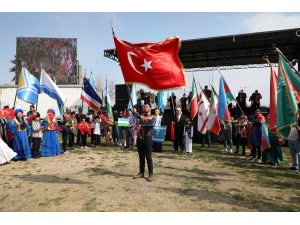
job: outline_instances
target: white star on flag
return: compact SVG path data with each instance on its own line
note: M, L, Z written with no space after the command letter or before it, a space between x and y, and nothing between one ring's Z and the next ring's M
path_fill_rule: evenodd
M152 61L147 62L144 58L144 64L140 65L145 68L145 72L147 72L148 69L153 69L151 66Z

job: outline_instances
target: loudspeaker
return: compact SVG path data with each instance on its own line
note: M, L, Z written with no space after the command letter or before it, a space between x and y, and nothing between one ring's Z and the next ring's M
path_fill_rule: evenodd
M124 107L128 105L129 101L129 97L127 87L125 84L118 84L120 85L115 85L115 102L116 106L123 107L124 105Z

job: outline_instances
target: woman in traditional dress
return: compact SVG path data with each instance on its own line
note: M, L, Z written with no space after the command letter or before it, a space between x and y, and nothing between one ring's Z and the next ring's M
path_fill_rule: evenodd
M17 156L13 159L17 160L22 159L28 160L26 159L31 158L31 151L28 140L27 131L27 125L23 116L23 111L20 109L16 109L15 112L15 116L14 123L17 127L16 131L14 132L13 145L13 149L17 154Z
M262 161L265 163L271 163L275 165L278 165L284 163L281 149L281 145L285 144L284 143L284 136L283 138L280 134L276 133L276 129L271 129L269 134L270 148L263 151L262 156Z
M42 122L42 127L44 127L44 131L43 142L41 151L41 155L42 157L55 156L61 154L61 147L58 138L58 134L57 132L59 128L58 127L56 123L55 114L55 110L53 109L48 109L47 114L45 121Z
M8 146L3 139L3 137L6 137L6 126L3 126L1 130L0 128L0 164L3 164L8 162L12 159L18 154L16 153L9 147ZM4 122L1 124L5 124L7 123L5 118L4 115L3 116L1 112L0 115L0 121Z

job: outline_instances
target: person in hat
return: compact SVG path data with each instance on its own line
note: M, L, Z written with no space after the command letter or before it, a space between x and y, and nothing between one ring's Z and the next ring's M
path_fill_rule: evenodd
M17 129L16 130L14 133L13 145L13 149L17 154L14 159L16 160L23 159L27 160L27 159L31 158L31 151L28 140L27 133L27 125L24 118L23 113L24 112L20 109L16 109L15 111L15 115L14 124L15 124Z
M31 123L32 125L32 157L36 159L36 158L40 158L40 147L42 136L43 135L41 123L40 118L40 114L37 112L33 114L33 119Z
M42 144L41 155L42 157L55 156L61 154L61 148L60 144L58 140L58 134L57 132L59 129L56 123L55 113L55 109L48 109L47 113L46 118L42 123L42 127L44 127L43 143Z

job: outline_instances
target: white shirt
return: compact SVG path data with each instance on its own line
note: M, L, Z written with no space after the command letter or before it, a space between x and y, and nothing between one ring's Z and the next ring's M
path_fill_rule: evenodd
M180 113L177 117L177 121L178 123L181 117L181 114Z
M288 137L288 140L298 140L299 139L299 135L298 131L296 127L291 127L291 129L290 133Z
M94 128L94 134L101 135L101 126L100 122L96 122L96 124L95 122L93 126Z
M155 126L161 126L161 121L163 116L159 115L157 116L156 117L156 121Z

